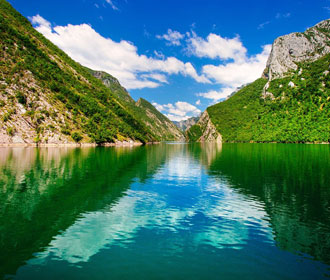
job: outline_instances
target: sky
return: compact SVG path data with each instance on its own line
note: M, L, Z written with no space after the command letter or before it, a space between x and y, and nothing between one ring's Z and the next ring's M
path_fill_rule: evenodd
M330 18L330 0L280 0L276 1L246 0L137 0L61 0L53 1L35 0L31 1L21 0L9 0L13 7L30 20L35 28L79 63L95 70L102 70L116 77L136 101L142 96L173 121L179 121L198 115L211 105L223 100L240 86L252 82L260 77L265 67L272 43L277 37L293 32L301 32L323 20Z

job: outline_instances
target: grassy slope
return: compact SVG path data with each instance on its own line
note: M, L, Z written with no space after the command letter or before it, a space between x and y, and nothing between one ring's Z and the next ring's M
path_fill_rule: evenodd
M306 62L299 65L298 70L291 73L288 77L274 80L270 84L269 92L273 93L274 99L269 98L265 99L261 98L262 89L266 82L264 79L260 79L245 87L227 100L210 107L207 110L218 131L222 134L224 141L234 141L245 142L249 141L264 142L330 142L330 74L326 74L329 69L330 59L330 54L314 62L310 63ZM294 83L294 87L289 86L290 81ZM298 74L301 67L302 73Z
M69 136L72 131L82 136L83 140L100 143L105 142L111 142L117 139L121 140L129 138L146 142L155 139L147 127L133 116L133 112L108 88L90 74L87 69L72 60L62 51L36 31L27 20L16 11L4 0L0 0L0 46L1 50L0 57L1 116L4 127L8 118L15 118L16 110L12 110L16 103L20 103L24 106L27 113L23 116L27 122L31 122L35 128L37 136L37 141L44 141L43 133L50 128L45 124L57 119L64 119L58 126L52 125L53 132ZM41 97L51 104L52 110L42 107L38 101ZM32 76L36 84L26 83L27 76Z
M158 111L151 103L141 97L136 104L140 108L140 112L137 112L137 116L144 122L146 123L149 128L159 139L164 141L177 140L183 137L183 133L165 116Z
M129 94L126 89L122 87L116 78L105 72L96 71L88 69L90 73L102 81L122 102L133 114L136 118L146 125L153 135L155 139L159 141L163 140L164 141L173 140L177 139L177 135L181 135L180 130L176 128L168 118L162 114L151 104L147 101L141 97L136 103L134 100Z
M253 83L248 85L239 91L229 99L207 108L210 117L217 130L222 134L224 141L248 141L253 137L251 127L257 122L258 114L262 109L259 100L260 95L263 88L266 83L266 79L258 79Z

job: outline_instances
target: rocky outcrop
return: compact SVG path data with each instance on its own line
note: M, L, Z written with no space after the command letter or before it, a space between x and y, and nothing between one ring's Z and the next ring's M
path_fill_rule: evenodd
M220 133L216 130L216 128L212 122L207 111L207 109L201 116L198 122L197 121L197 125L199 125L202 131L202 135L198 140L198 142L214 142L221 143L222 141L222 137Z
M297 63L305 61L314 61L330 52L330 20L325 20L302 33L292 33L278 38L274 41L270 55L267 62L266 68L262 76L266 78L270 81L274 79L284 77L291 70L297 70Z
M316 60L330 52L330 20L325 20L301 33L297 32L282 36L276 39L273 44L271 52L266 65L266 68L263 73L263 77L269 79L263 90L262 97L266 98L275 99L272 93L267 91L271 81L278 78L282 78L290 74L290 71L294 71L298 70L298 63L305 61L309 61L311 62Z

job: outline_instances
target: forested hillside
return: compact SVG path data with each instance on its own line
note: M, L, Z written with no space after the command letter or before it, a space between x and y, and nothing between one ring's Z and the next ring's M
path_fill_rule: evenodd
M30 22L11 7L9 3L4 0L0 0L0 90L0 143L56 143L85 142L102 143L128 140L132 140L144 143L157 140L157 138L144 123L134 116L134 112L116 92L116 87L108 88L99 80L91 75L90 71L74 61L31 26Z
M221 134L224 141L232 141L281 142L330 142L330 77L329 73L330 55L327 55L322 58L310 63L307 62L299 64L299 68L288 76L284 78L272 80L267 91L273 94L262 98L262 92L263 88L266 83L266 79L260 79L249 85L241 90L229 99L208 108L207 110L213 123Z
M326 51L330 45L330 26L329 21L324 21L303 33L295 33L278 38L275 42L263 77L244 87L225 101L207 108L208 115L215 128L221 134L223 142L297 142L301 143L312 142L330 142L330 54ZM187 134L191 141L201 141L205 128L198 122L197 127L193 126ZM284 61L280 55L287 51L290 58ZM298 45L301 41L304 45Z
M107 73L100 71L96 71L88 69L91 74L95 77L101 80L113 93L133 114L136 118L146 126L153 134L157 141L166 141L181 140L184 138L183 134L167 117L162 114L150 103L146 99L141 98L136 102L129 94L126 89L122 87L116 78Z

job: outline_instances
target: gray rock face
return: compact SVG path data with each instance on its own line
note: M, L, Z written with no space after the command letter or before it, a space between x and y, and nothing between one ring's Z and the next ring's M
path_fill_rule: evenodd
M222 141L222 137L221 135L216 129L210 118L208 112L206 111L208 110L204 111L199 120L197 123L201 128L203 133L201 137L198 140L198 142L214 142L221 143Z
M274 41L270 55L263 76L271 81L271 80L284 77L289 70L297 70L297 63L304 61L314 61L330 52L330 20L325 20L302 33L292 33L278 38Z

